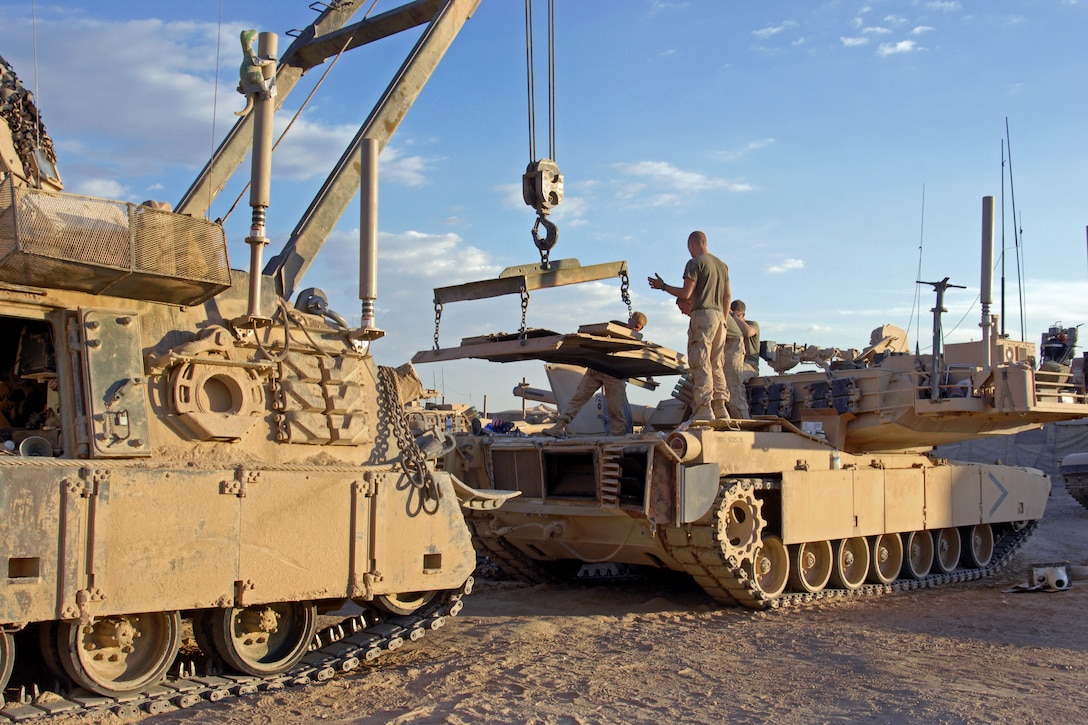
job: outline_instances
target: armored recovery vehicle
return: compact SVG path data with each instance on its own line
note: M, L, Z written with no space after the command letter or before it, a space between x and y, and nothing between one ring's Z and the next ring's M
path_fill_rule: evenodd
M498 505L508 495L474 491L435 467L434 455L416 443L401 406L422 389L411 368L378 368L369 349L384 333L375 325L377 157L476 2L413 2L349 26L359 3L322 4L318 20L299 34L277 63L276 35L243 32L243 89L252 103L174 212L161 203L134 204L64 193L49 137L30 96L6 62L0 63L0 340L0 634L0 691L12 683L0 721L89 708L157 709L330 676L440 625L459 610L477 561L462 507ZM423 25L419 41L281 252L262 269L274 109L305 71L340 51ZM360 185L360 163L364 173L360 327L350 327L317 289L297 291L298 282ZM209 205L246 155L253 141L249 272L229 269L224 228L206 219ZM220 659L222 678L174 664L185 619L205 654ZM352 599L366 611L315 643L317 616ZM47 702L32 702L29 694L58 680L75 685Z
M922 587L983 576L996 570L1033 530L1046 505L1051 481L1037 469L955 462L932 456L933 445L1037 427L1046 422L1083 417L1088 411L1085 393L1068 372L1037 370L1034 345L998 337L989 311L993 244L993 197L983 200L982 341L942 346L939 321L948 280L931 283L937 292L932 355L911 354L904 331L889 325L877 329L865 350L822 349L800 345L768 345L764 356L778 374L752 379L747 389L752 419L686 424L682 401L662 400L641 431L617 438L585 430L560 440L541 436L458 436L459 446L445 458L445 469L474 486L521 492L501 510L472 514L476 548L515 578L538 583L571 575L586 563L614 562L687 572L714 600L761 610L825 597ZM578 362L620 378L681 372L675 353L624 337L598 337L583 330L573 336L538 331L515 338L496 336L467 339L459 346L416 353L416 363L463 357L500 361L536 359L552 364ZM814 372L785 373L802 360L818 364ZM487 284L464 288L464 299L488 292ZM440 288L435 298L457 298L457 293Z

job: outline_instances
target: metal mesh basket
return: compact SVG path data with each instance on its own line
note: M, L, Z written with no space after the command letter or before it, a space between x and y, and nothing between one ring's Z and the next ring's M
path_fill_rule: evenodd
M184 305L200 304L231 285L225 234L220 226L207 221L119 201L14 187L10 178L0 183L0 280L17 284L66 289Z

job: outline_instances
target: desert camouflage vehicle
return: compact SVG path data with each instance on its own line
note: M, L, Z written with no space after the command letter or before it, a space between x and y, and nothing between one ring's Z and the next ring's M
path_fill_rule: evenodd
M1078 327L1063 327L1060 322L1052 326L1042 337L1041 344L1044 357L1049 368L1060 371L1069 370L1077 380L1083 383L1084 375L1084 358L1075 358L1075 351L1078 335ZM1078 452L1062 456L1060 463L1060 472L1069 494L1088 510L1088 453Z
M0 389L0 692L10 685L0 721L100 708L149 711L333 676L444 623L470 589L476 557L462 510L497 505L508 495L473 491L434 464L439 447L414 439L403 406L422 390L411 368L378 368L369 348L383 336L373 317L377 251L374 191L378 155L477 2L409 3L349 26L358 3L324 4L316 22L298 35L277 63L277 36L244 31L242 81L250 107L175 211L158 201L138 204L66 194L34 100L5 61L0 65ZM420 25L425 27L409 62L391 85L279 256L262 269L274 111L304 71L338 52ZM315 288L296 293L297 284L360 185L359 164L371 175L363 195L364 223L361 326L349 327ZM208 206L253 146L249 270L230 270L224 229L207 218ZM319 614L341 608L350 599L364 612L314 639ZM177 658L184 622L211 664L198 671ZM33 694L60 681L59 695L40 702Z
M1088 414L1084 390L1067 369L1038 369L1034 345L999 337L989 314L993 240L993 197L983 203L983 341L943 345L938 331L948 279L931 283L937 293L932 354L912 354L904 331L891 325L875 329L870 344L860 351L767 343L764 357L778 374L754 378L747 387L752 419L687 424L683 400L663 400L636 433L612 438L601 433L599 424L558 440L540 435L458 435L458 448L445 457L445 469L470 485L521 493L501 509L471 515L477 549L510 575L533 583L571 575L587 563L637 565L687 572L718 602L756 608L777 607L824 597L922 587L990 574L1026 539L1044 513L1050 480L1037 469L947 461L932 455L933 446L986 435L1013 432ZM536 359L552 364L579 363L622 378L682 372L682 356L593 325L570 336L539 330L512 336L483 336L464 340L460 346L416 353L416 363L464 357L504 361ZM483 282L455 291L436 289L436 300L486 296L491 291ZM816 363L815 372L785 373L800 362Z

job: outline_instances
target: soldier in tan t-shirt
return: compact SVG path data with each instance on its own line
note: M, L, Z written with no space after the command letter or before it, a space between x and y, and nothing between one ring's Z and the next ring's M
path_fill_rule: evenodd
M663 290L676 298L690 301L691 307L688 335L688 365L691 371L694 393L692 420L712 420L729 416L717 414L715 408L723 408L728 394L723 365L726 330L725 313L732 301L727 264L708 252L706 235L700 231L694 231L688 236L687 246L691 258L685 266L682 286L667 285L658 273L647 279L653 289Z

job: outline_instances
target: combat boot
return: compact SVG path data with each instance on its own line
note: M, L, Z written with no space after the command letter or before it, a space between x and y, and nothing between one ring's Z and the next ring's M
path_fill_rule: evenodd
M710 405L704 405L697 408L692 414L690 419L692 422L701 421L713 421L717 419Z
M716 399L712 401L712 411L716 419L729 419L730 416L727 410L727 402L721 399Z
M553 437L565 437L569 434L568 425L570 421L561 416L554 425L543 430L542 434Z

